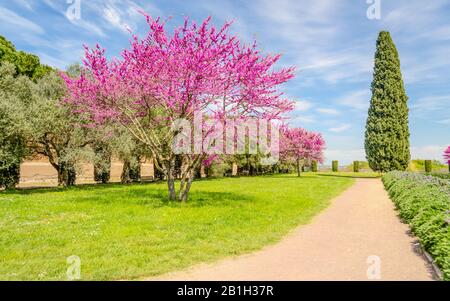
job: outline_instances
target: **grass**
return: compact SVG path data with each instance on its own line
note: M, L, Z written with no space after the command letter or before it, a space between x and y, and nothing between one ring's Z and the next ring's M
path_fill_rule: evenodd
M320 172L316 175L323 176L341 177L354 178L381 178L382 174L375 172L357 172L359 173L353 172Z
M39 189L0 193L0 280L66 280L67 256L76 255L81 258L81 270L82 280L102 280L135 279L157 275L185 268L200 262L211 262L223 257L251 252L278 241L297 225L308 223L312 217L328 206L330 200L353 184L352 178L306 174L300 179L292 175L204 180L194 183L189 203L184 205L165 201L166 189L165 184L84 186L67 189Z

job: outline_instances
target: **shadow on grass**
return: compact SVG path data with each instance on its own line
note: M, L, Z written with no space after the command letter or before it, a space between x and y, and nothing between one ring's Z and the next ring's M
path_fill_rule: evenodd
M11 190L0 192L6 195L29 195L43 193L61 192L80 191L84 191L105 190L113 188L122 188L131 187L144 186L157 185L163 182L153 182L151 183L144 183L124 184L118 183L98 184L92 183L94 184L78 184L74 186L68 187L38 187L40 186L32 187L27 187L19 188L15 190Z
M102 205L112 205L119 204L145 206L150 206L155 208L166 207L177 207L181 206L190 207L202 207L207 206L214 207L239 205L245 202L252 202L254 199L248 195L229 192L218 192L195 190L190 191L188 202L184 204L174 201L169 201L167 188L164 182L156 183L132 184L126 185L114 183L110 184L89 184L79 185L67 188L58 187L44 188L31 188L21 189L14 191L5 191L0 193L0 195L9 196L30 196L48 193L57 193L54 198L65 202L76 203L90 203Z
M119 182L116 182L104 184L96 183L82 184L78 184L74 186L66 187L62 187L56 186L52 187L44 186L36 186L24 187L18 188L14 190L0 190L0 194L8 195L24 195L42 193L60 192L77 191L86 191L121 188L132 187L162 186L166 187L166 182L161 180L162 181L145 182L141 183L123 184ZM218 181L228 179L230 179L225 177L220 178L218 177L212 177L208 178L196 179L195 182L201 182Z
M189 207L218 207L236 204L240 204L253 201L254 199L248 195L229 192L220 192L208 191L194 190L189 193L189 198L186 203L182 203L168 200L168 192L166 188L162 186L151 189L139 189L115 190L100 196L98 199L84 198L84 200L73 200L78 202L83 201L93 202L105 204L123 203L147 206L151 206L156 208L163 207L178 207L182 206Z

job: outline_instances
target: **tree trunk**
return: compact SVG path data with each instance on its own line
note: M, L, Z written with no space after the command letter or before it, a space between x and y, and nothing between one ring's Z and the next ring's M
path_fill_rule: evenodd
M173 174L168 175L167 179L169 195L169 200L174 201L176 200L175 184L175 180ZM172 172L173 171L169 172L172 173Z
M68 187L70 186L74 186L76 181L76 172L74 164L63 162L61 163L60 163L57 170L58 174L58 186Z
M121 183L124 184L128 184L132 183L132 178L131 180L130 174L131 164L129 160L124 160L123 165L123 167L121 175Z
M131 166L130 169L130 177L133 182L141 183L141 171L140 158L137 158L137 163L135 166Z
M301 177L301 170L300 159L297 159L297 169L298 177Z
M175 160L168 160L165 164L166 174L168 186L169 198L170 201L174 201L178 198L176 197L175 184Z
M187 182L183 190L180 190L179 199L180 202L187 202L189 193L191 188L194 177L191 175L189 175Z
M110 151L104 146L100 145L96 146L95 150L96 154L100 157L98 162L95 162L94 167L94 179L96 182L100 182L104 184L108 183L110 181L111 167L111 155Z
M156 166L161 166L161 165L157 160L156 158L153 159L154 171L154 177L155 181L162 180L164 180L164 173Z

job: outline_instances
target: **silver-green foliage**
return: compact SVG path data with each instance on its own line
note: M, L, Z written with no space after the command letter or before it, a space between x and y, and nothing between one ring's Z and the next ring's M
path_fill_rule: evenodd
M390 172L383 176L383 181L390 196L398 208L400 213L401 218L410 224L412 231L419 239L423 247L431 254L442 271L446 280L450 280L450 227L449 223L450 215L450 181L427 175L423 175L418 173L396 172Z
M14 188L19 181L19 175L20 165L27 153L26 142L26 116L25 112L32 94L32 82L27 76L20 76L16 77L16 69L14 65L10 63L1 63L0 66L0 188L5 188L9 189Z

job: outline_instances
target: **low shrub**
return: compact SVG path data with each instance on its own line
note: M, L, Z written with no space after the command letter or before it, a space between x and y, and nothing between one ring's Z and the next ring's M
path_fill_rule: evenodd
M318 172L318 162L314 160L313 160L311 164L311 171L314 172Z
M339 165L338 161L332 161L332 171L334 172L338 172L339 166Z
M425 250L431 254L443 273L445 280L450 280L450 226L447 221L450 217L450 181L431 176L416 173L398 172L393 172L383 175L383 181L385 186L391 198L399 210L401 219L410 224L412 232L417 236Z
M431 175L435 177L440 177L438 178L450 180L450 173L432 173Z
M425 172L427 173L431 173L432 171L432 161L430 160L425 160Z
M360 171L360 162L358 161L354 161L353 164L353 170L356 174L357 173Z
M424 172L425 168L426 160L422 160L416 159L411 161L409 166L408 171L417 172ZM433 171L438 172L446 172L448 168L446 165L436 160L432 160L434 161L431 161L431 167Z

